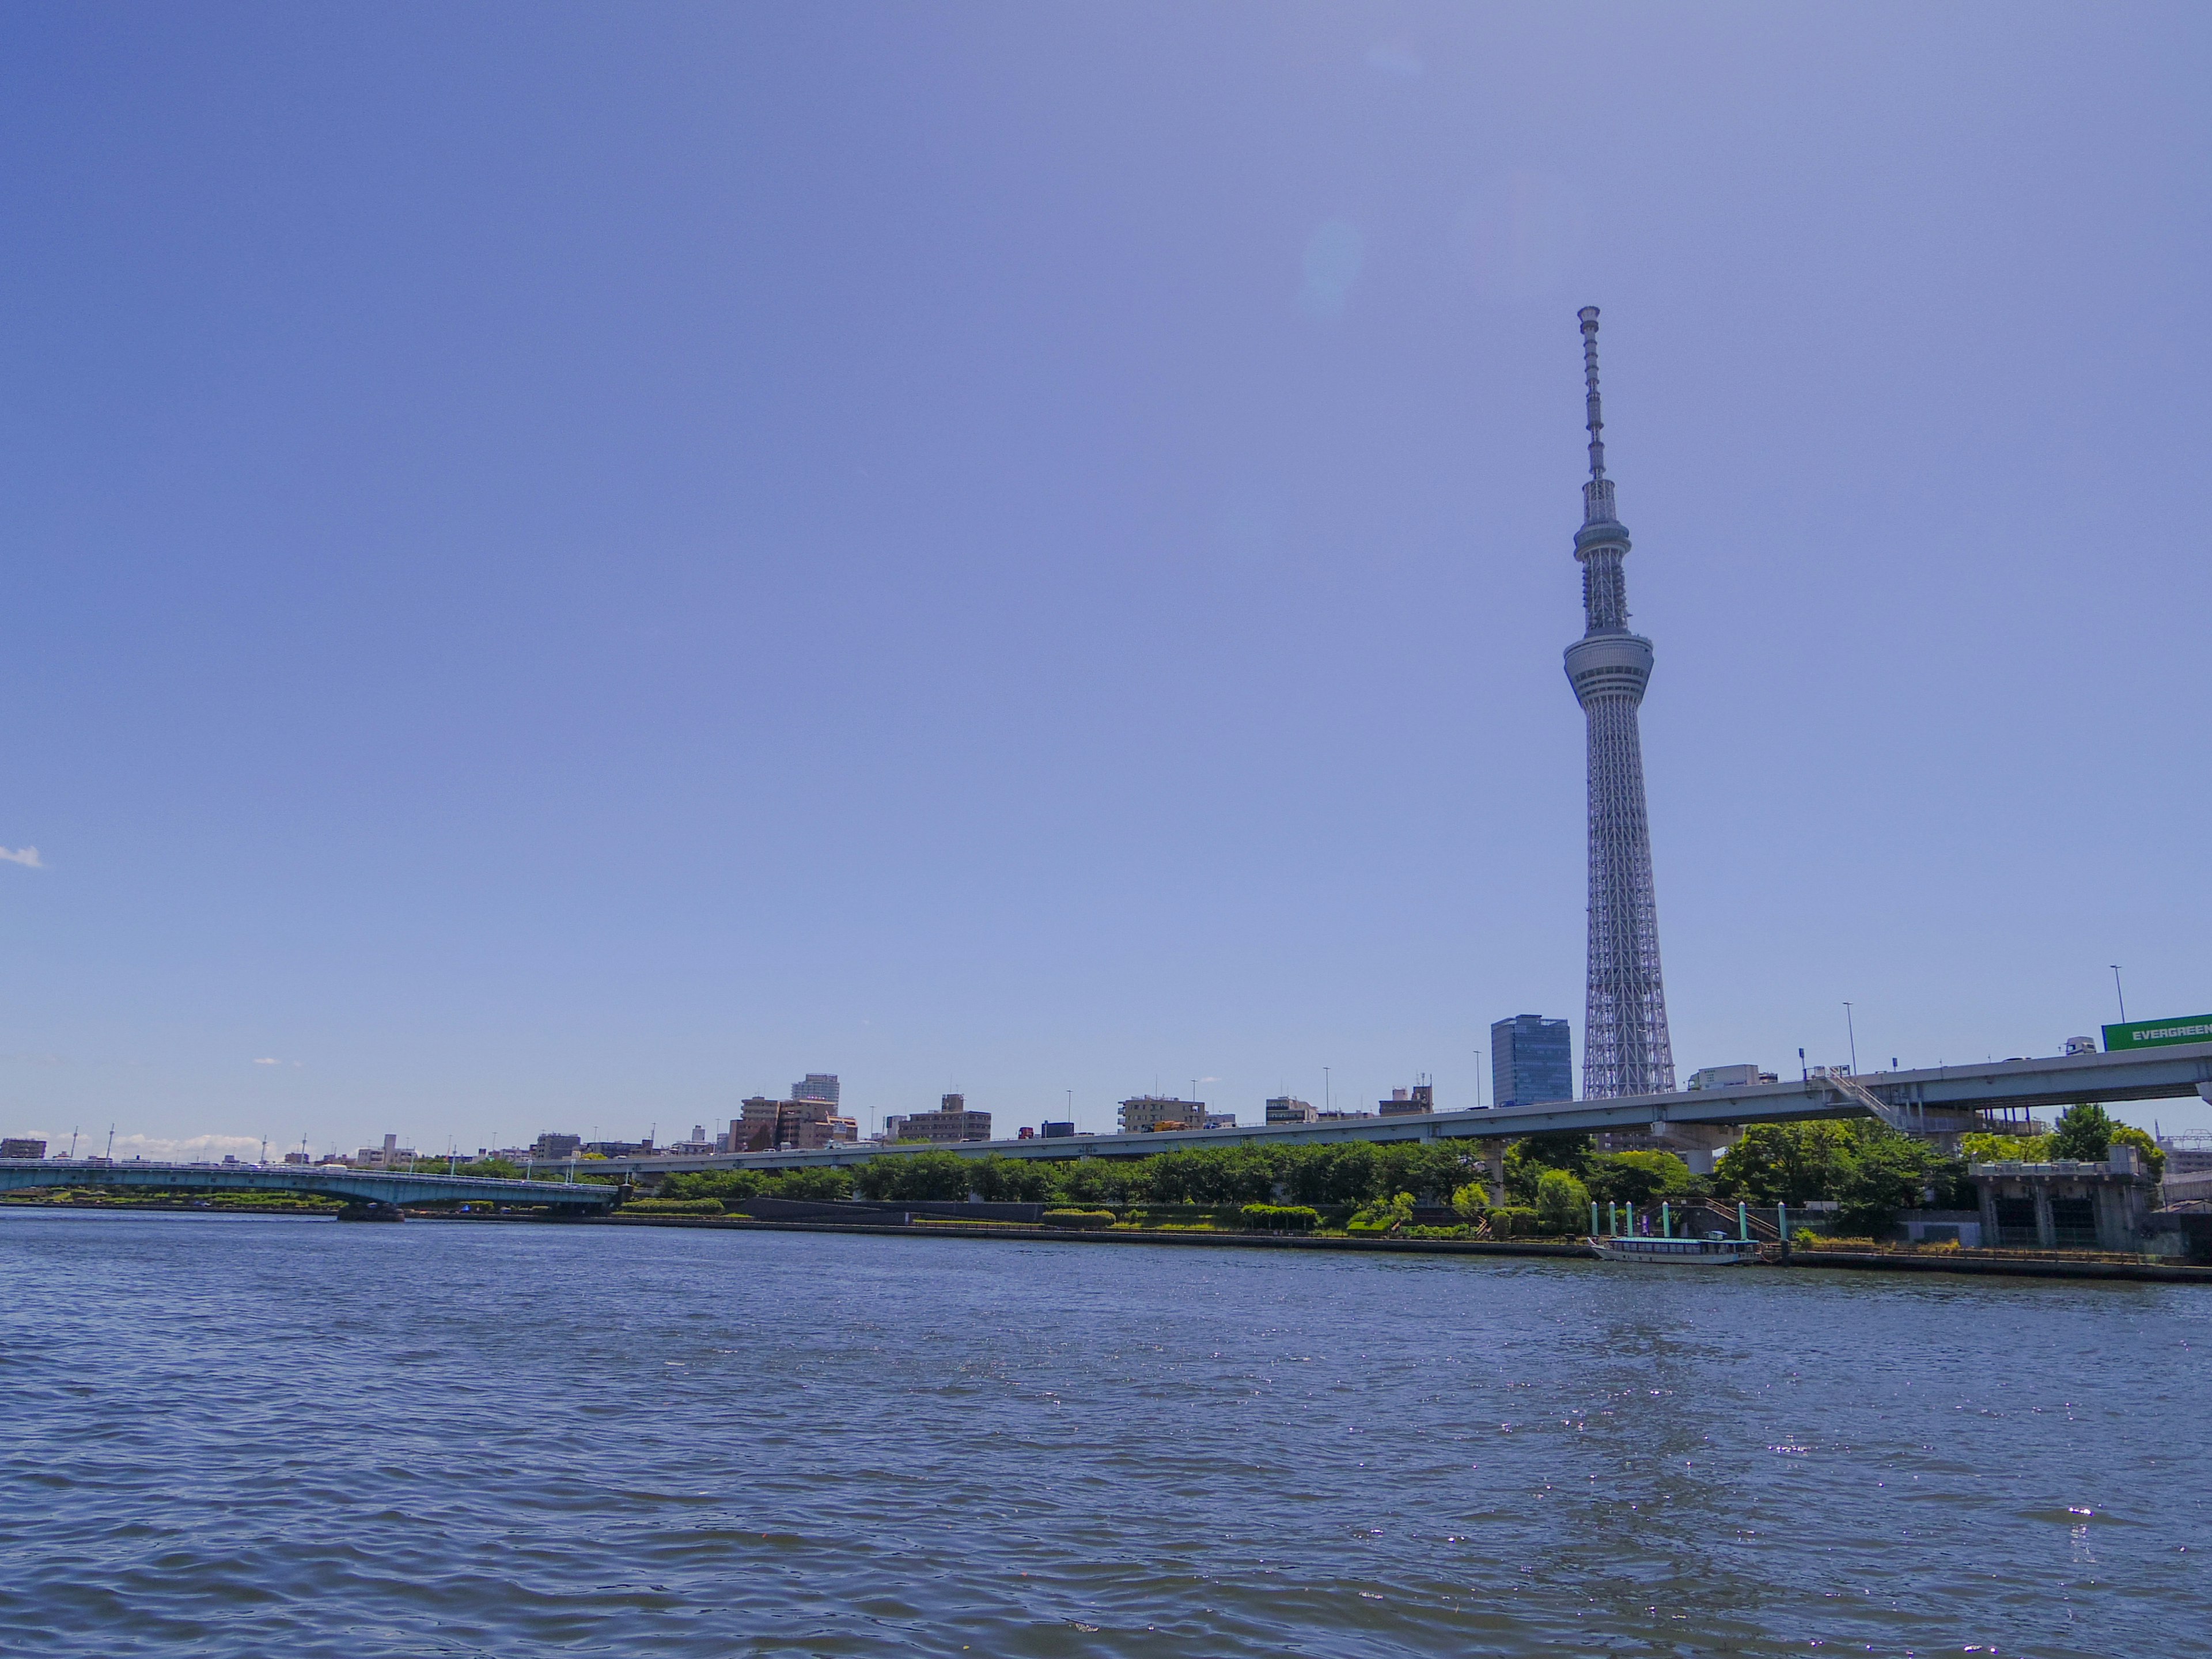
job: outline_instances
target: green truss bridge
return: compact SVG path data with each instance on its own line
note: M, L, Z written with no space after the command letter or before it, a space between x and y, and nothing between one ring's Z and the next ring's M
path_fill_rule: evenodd
M357 1170L332 1165L222 1165L87 1160L0 1160L0 1192L28 1188L101 1188L206 1194L253 1192L287 1193L337 1199L358 1208L393 1212L402 1206L457 1201L496 1205L547 1206L577 1214L603 1212L620 1200L619 1188L597 1183L470 1177Z

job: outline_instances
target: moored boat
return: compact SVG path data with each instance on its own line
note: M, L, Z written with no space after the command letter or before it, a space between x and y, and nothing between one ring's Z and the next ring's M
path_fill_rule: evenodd
M1759 1246L1754 1240L1728 1238L1718 1233L1703 1238L1595 1235L1588 1241L1603 1260L1655 1265L1712 1267L1739 1265L1756 1259Z

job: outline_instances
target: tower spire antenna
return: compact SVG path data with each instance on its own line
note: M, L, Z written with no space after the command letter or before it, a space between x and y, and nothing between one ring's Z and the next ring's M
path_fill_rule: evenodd
M1578 313L1584 351L1586 390L1586 423L1589 434L1589 480L1585 486L1585 525L1614 521L1614 491L1613 483L1606 477L1602 412L1597 351L1597 335L1600 313L1597 307L1585 307Z
M1578 313L1583 341L1586 386L1586 423L1589 436L1589 448L1591 480L1601 483L1605 478L1602 415L1597 350L1597 338L1600 313L1597 307L1585 307Z

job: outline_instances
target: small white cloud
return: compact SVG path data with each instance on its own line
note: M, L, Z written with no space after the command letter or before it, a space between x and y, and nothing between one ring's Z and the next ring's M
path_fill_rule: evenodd
M1402 38L1378 42L1370 47L1365 56L1369 66L1380 71L1405 78L1417 77L1423 72L1424 64L1410 43Z
M46 868L36 847L27 845L17 851L0 847L0 859L18 863L30 868Z
M137 1158L149 1161L215 1162L228 1153L243 1159L258 1158L263 1143L257 1138L240 1135L204 1134L175 1139L131 1134L116 1136L113 1154L119 1161Z
M1344 220L1333 220L1318 226L1309 240L1302 260L1304 280L1298 303L1310 314L1328 319L1341 315L1364 262L1365 238L1358 228Z
M279 1059L273 1057L260 1057L253 1060L252 1063L259 1066L276 1066L283 1063Z

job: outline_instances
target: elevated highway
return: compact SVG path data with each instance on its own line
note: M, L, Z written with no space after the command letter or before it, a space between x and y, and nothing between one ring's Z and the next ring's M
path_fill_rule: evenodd
M354 1205L397 1207L453 1201L550 1206L581 1213L607 1208L619 1198L617 1188L605 1185L362 1170L331 1165L221 1165L49 1159L0 1161L0 1191L67 1187L210 1193L261 1192L296 1194L337 1199Z
M1493 1141L1557 1131L1656 1133L1687 1149L1710 1148L1722 1128L1756 1123L1873 1115L1910 1133L1940 1136L1993 1127L1992 1114L2055 1109L2084 1102L2114 1103L2212 1095L2212 1042L2136 1052L2029 1058L1844 1077L1813 1074L1797 1080L1532 1106L1180 1132L970 1142L946 1148L962 1155L1060 1159L1079 1157L1143 1157L1173 1150L1270 1145L1295 1146L1468 1139ZM645 1157L592 1162L597 1172L647 1176L716 1169L775 1170L854 1165L883 1154L896 1156L938 1148L859 1143L813 1150L696 1157Z

